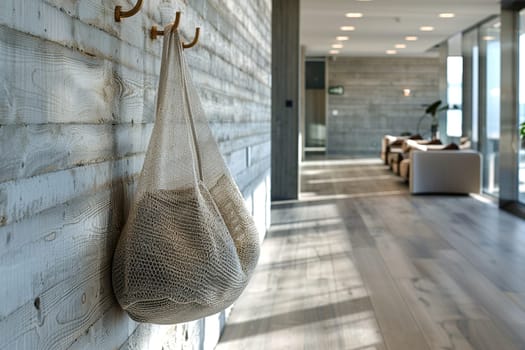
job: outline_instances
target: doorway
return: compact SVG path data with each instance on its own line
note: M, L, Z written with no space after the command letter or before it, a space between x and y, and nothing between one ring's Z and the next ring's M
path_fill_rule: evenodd
M315 59L315 58L306 59L305 68L305 150L306 154L324 154L326 151L326 104L327 100L326 93L326 64L324 58Z

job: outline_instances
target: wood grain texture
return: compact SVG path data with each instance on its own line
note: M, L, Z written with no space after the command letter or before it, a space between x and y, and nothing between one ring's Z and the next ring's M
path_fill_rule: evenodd
M115 125L107 124L33 124L22 127L15 125L9 125L0 128L0 147L3 151L0 155L3 170L0 174L0 182L27 178L43 174L92 164L105 162L136 155L143 155L147 147L153 124L119 124Z
M1 296L10 302L2 303L0 310L0 319L5 318L25 303L29 303L40 294L58 284L82 274L90 275L90 270L99 265L109 270L113 250L126 216L124 203L129 200L128 196L131 191L122 184L121 188L118 186L95 193L91 196L83 196L35 216L30 220L26 220L23 225L10 225L1 228L1 237L7 236L9 241L0 252L0 260L1 282L11 288L1 290ZM34 253L25 259L18 259L28 250ZM84 265L75 264L79 256L84 256ZM13 262L16 262L17 272L13 270ZM31 230L37 234L30 235Z
M3 224L13 223L29 217L83 195L88 195L102 188L106 188L112 185L115 180L135 175L140 171L143 161L143 154L135 156L86 166L80 168L74 168L56 172L47 173L41 176L0 183L0 215L4 218Z
M208 0L158 0L146 1L140 13L117 24L113 18L114 6L131 7L134 1L9 0L0 2L0 188L0 296L4 302L0 303L0 349L179 349L188 348L213 349L227 313L218 314L208 319L173 327L139 325L131 320L116 303L112 293L110 276L112 251L126 218L153 124L162 40L151 41L146 33L151 25L164 25L172 21L175 10L183 10L180 32L185 39L192 37L195 26L203 28L199 45L185 52L190 69L213 133L263 235L269 223L269 189L271 117L271 4L269 0L255 2Z
M304 348L309 349L440 349L484 350L521 349L525 348L525 298L519 288L524 245L525 222L500 210L495 206L467 196L410 196L406 185L377 160L329 160L323 158L302 163L302 200L274 203L272 210L272 227L264 244L260 264L251 283L233 311L217 349L223 350Z

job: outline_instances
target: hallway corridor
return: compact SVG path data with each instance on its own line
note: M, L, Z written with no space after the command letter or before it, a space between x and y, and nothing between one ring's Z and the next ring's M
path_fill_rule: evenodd
M287 349L358 350L491 349L498 350L525 349L525 221L501 211L493 204L467 196L410 196L404 183L377 160L318 160L303 163L301 171L301 200L272 204L272 226L264 243L258 267L251 282L233 309L217 349L222 350L242 349L257 350Z

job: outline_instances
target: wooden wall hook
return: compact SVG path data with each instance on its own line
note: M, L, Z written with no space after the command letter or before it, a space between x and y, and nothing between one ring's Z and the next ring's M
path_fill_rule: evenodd
M199 39L200 31L200 27L196 27L195 36L192 42L188 43L182 43L183 49L191 48L192 47L196 45ZM150 38L154 41L157 37L165 34L165 30L159 30L158 31L157 26L152 26L150 32ZM175 20L171 29L173 31L177 30L180 22L181 12L177 11Z
M157 26L152 26L150 32L150 37L153 41L154 40L158 37L157 36L165 35L164 30L157 30ZM176 15L172 28L172 30L176 30L178 27L180 22L181 12L177 10Z
M116 22L121 22L121 19L133 16L140 11L140 10L142 6L143 0L138 0L134 7L131 10L127 11L122 11L122 6L116 6L115 8L114 17Z
M183 49L187 49L192 47L196 45L198 41L200 33L200 27L196 27L195 35L193 40L192 42L188 44L184 43L181 45L183 45Z

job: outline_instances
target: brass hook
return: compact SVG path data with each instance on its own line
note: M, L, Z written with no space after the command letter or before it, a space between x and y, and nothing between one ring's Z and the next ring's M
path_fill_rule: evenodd
M198 41L200 33L200 27L197 27L195 32L195 36L192 42L188 44L184 43L182 43L184 49L190 48L196 45ZM150 32L150 37L153 41L154 40L159 36L165 34L164 30L159 30L158 31L157 26L152 26ZM176 13L176 17L171 30L173 31L177 30L177 29L179 25L181 13L178 10Z
M188 44L184 43L181 45L183 45L183 49L187 49L192 47L196 45L198 41L200 32L200 27L196 27L195 35L193 40L192 42Z
M121 22L121 18L125 18L133 16L140 11L140 10L142 6L143 0L138 0L136 4L131 10L127 11L122 11L122 6L116 6L115 8L114 17L116 22Z
M157 36L165 35L164 30L157 30L157 26L152 26L150 32L150 36L152 40L154 40L158 37ZM178 27L180 22L181 12L177 10L175 20L172 27L172 30L176 30Z

